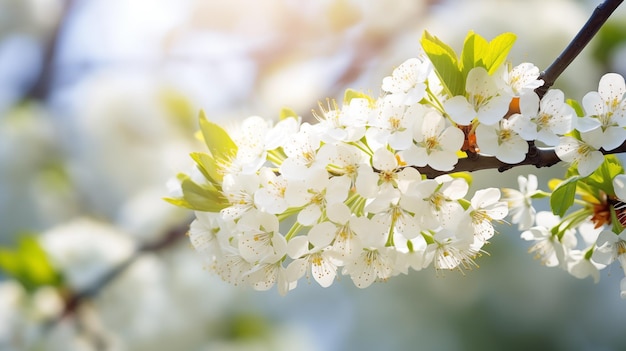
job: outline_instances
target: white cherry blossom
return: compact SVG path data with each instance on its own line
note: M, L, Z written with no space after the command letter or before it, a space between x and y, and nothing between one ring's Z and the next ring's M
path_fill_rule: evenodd
M582 140L567 136L560 138L559 144L555 147L555 151L558 157L563 161L577 165L578 173L582 176L586 176L592 173L601 165L604 160L603 154L599 151L600 147L602 134L598 128L585 133L581 133Z
M502 119L497 125L488 125L480 124L476 129L476 133L477 143L480 149L480 152L495 156L498 160L511 164L519 163L524 160L528 151L528 144L513 128L513 121L506 119Z
M602 142L598 148L602 147L606 150L610 150L614 149L622 143L626 137L626 131L624 128L626 125L626 101L624 96L626 93L626 85L624 79L621 75L613 73L607 73L600 80L597 92L589 92L583 97L582 104L587 115L579 120L577 129L583 132L585 132L599 128L602 134L601 138Z
M464 133L459 129L451 125L446 126L446 119L440 114L433 110L431 110L415 124L413 136L415 142L410 148L400 153L404 160L410 165L421 167L428 165L437 170L446 171L452 170L454 166L458 161L457 151L461 149L464 141Z
M418 58L410 58L393 70L392 75L382 79L382 90L391 94L404 104L409 105L416 104L426 96L426 86L425 82L431 70L429 61L423 61Z
M480 67L475 67L468 74L466 84L466 96L461 95L452 97L444 102L444 108L446 112L454 122L460 125L469 125L474 119L478 119L481 124L492 125L501 120L508 110L511 99L509 95L502 95L499 93L498 84L495 76L490 76L484 68Z
M537 191L538 183L536 175L530 173L527 178L523 176L518 176L518 180L519 190L508 188L501 189L504 195L503 200L507 201L512 223L518 224L518 230L525 230L530 228L533 224L535 220L536 211L532 204L532 197Z
M371 115L366 135L368 143L373 149L379 149L387 145L396 150L403 150L407 149L412 145L413 135L413 126L416 120L425 113L425 107L419 104L414 104L407 107L402 103L390 98L383 98L378 101L376 109Z
M288 276L292 279L299 279L306 274L307 278L311 275L318 284L323 287L329 287L334 282L337 271L337 267L332 257L333 253L327 246L317 246L309 249L309 242L305 236L299 236L289 240L288 247L289 256L294 259L287 268Z
M544 97L540 101L538 96L534 93L529 93L521 96L519 102L521 114L514 114L510 119L514 130L524 139L530 141L536 140L541 142L548 146L556 146L559 142L559 136L564 135L574 129L574 124L577 119L573 108L565 103L564 99L564 95L562 91L555 89L548 91Z
M279 231L279 222L276 216L262 212L258 212L244 217L237 223L237 229L241 234L238 242L238 246L241 256L250 263L274 263L281 259L286 253L287 249L287 243L285 238Z
M532 92L537 88L543 85L544 81L539 79L540 72L538 67L531 63L526 62L518 65L509 70L508 65L503 65L501 71L505 91L512 96L523 96L528 93Z
M616 260L619 261L626 275L626 230L622 231L619 235L610 230L603 230L600 234L596 243L597 247L594 251L592 257L596 262L608 265L612 263Z
M501 221L506 217L508 210L506 202L500 201L501 194L499 189L495 188L488 188L477 190L470 202L470 206L467 210L467 216L470 220L470 224L473 229L475 238L484 242L493 237L495 231L491 221Z

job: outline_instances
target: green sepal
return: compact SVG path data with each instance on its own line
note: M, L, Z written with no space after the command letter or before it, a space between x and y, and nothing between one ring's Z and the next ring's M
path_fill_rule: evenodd
M298 119L299 117L297 113L292 109L287 107L283 107L280 111L279 115L279 119L280 121L284 120L288 118L293 118Z
M349 105L352 99L359 98L365 99L368 100L370 106L374 106L375 104L375 100L370 96L362 92L351 89L346 89L343 101L344 105Z
M189 176L180 173L177 177L181 183L181 187L183 194L183 198L165 198L164 200L174 205L199 211L210 212L217 212L229 206L229 202L217 188L210 184L206 184L200 185L192 181Z
M575 197L577 186L578 180L582 177L578 176L573 176L561 182L554 190L550 199L550 205L551 209L554 214L562 217L571 206L573 205Z
M205 143L207 146L212 157L218 162L227 162L231 160L236 156L238 148L228 134L223 128L216 124L207 120L204 111L200 111L199 120L200 129Z
M36 237L31 235L26 235L19 238L17 247L13 249L5 247L0 247L0 272L15 279L22 284L27 291L31 292L42 286L60 286L63 281L61 273L56 270L50 261L47 254L40 245Z
M457 55L453 49L438 38L425 31L420 41L424 51L429 58L433 65L435 72L439 78L445 91L450 97L458 95L464 95L465 91L465 80L459 66L457 59Z

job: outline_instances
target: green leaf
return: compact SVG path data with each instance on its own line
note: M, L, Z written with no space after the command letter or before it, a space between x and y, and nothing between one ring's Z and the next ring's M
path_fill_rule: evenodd
M194 182L187 176L182 178L181 186L184 199L191 209L208 212L217 212L229 206L228 200L223 196L221 192L214 187L208 184L199 185Z
M20 282L27 291L33 291L42 286L60 286L62 282L62 278L61 273L57 272L49 260L47 254L41 247L35 236L28 235L20 237L17 248L13 249L5 247L0 247L0 271Z
M352 99L358 98L362 98L368 100L370 106L374 106L375 102L375 100L370 96L362 92L351 89L347 89L344 94L344 98L343 101L344 105L349 105Z
M434 70L442 83L444 89L449 96L464 95L465 91L465 82L457 60L457 56L453 49L436 37L425 31L422 37L421 42L422 47L428 57L434 66Z
M483 60L483 58L487 51L489 44L482 36L476 34L471 30L466 37L461 55L461 68L465 81L471 68L480 67L487 68Z
M280 112L279 115L279 120L281 121L288 118L294 118L298 119L298 114L292 109L287 107L283 107Z
M600 167L587 177L585 178L583 182L593 189L598 189L609 195L614 195L615 193L612 180L616 175L624 173L624 170L618 158L614 155L604 155L604 161Z
M486 70L491 74L495 73L505 61L516 40L516 35L508 32L499 35L489 42L488 46L482 58L482 61Z
M583 108L578 101L571 99L566 99L566 104L567 104L573 108L575 112L578 117L581 117L585 115Z
M210 181L215 185L221 184L223 177L222 173L219 170L220 168L216 160L210 155L206 153L196 152L189 154L193 160L197 163L199 169L206 179Z
M225 162L229 161L235 157L238 149L236 144L232 140L228 134L223 128L216 124L207 120L204 111L200 111L199 122L201 131L204 141L207 146L212 157L218 162Z
M573 205L575 197L577 185L578 180L582 177L578 176L574 176L565 180L558 185L554 190L550 199L550 204L552 211L554 214L562 217L571 206Z

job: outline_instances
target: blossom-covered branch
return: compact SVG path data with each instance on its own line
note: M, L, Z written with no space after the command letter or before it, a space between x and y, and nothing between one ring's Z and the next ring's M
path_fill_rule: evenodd
M493 223L503 220L512 208L512 222L528 225L534 222L530 205L532 197L551 196L554 214L563 217L571 206L578 186L603 187L602 179L608 183L623 169L605 154L618 152L626 139L626 82L619 74L607 73L599 80L598 89L585 95L580 103L567 98L558 88L536 93L544 83L536 66L527 62L513 66L506 58L517 36L506 32L489 41L474 32L468 33L460 55L438 38L425 31L421 41L423 54L405 61L382 80L380 97L347 90L341 105L331 99L313 114L319 123L307 123L289 109L282 110L277 124L257 116L246 118L239 128L225 129L200 114L200 132L209 152L191 153L196 167L188 174L180 174L172 181L170 203L197 211L189 232L192 245L207 258L207 267L232 284L244 284L263 291L276 285L282 295L295 288L302 277L313 277L323 288L332 284L338 274L348 275L358 287L364 288L377 281L431 266L438 270L471 269L495 231ZM469 194L468 171L495 168L501 171L521 165L551 166L560 161L569 162L568 179L554 189L554 194L534 191L526 193L488 188ZM616 233L619 227L605 215L616 197L613 187L604 186L602 193L593 193L601 206L587 205L573 218L565 217L555 230L541 231L539 237L560 241L564 235L553 236L574 228L592 216L597 227L612 223ZM572 262L590 265L593 246L585 252L570 250ZM548 78L555 79L562 66L555 64ZM593 16L609 16L600 9ZM586 276L574 268L571 273Z

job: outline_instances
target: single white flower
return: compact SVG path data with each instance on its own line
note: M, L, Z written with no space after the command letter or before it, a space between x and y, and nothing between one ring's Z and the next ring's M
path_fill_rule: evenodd
M451 270L456 268L471 269L474 267L478 267L473 258L479 253L472 245L473 238L466 236L456 236L454 231L443 228L432 235L434 243L427 246L425 252L425 264L433 263L436 270Z
M537 191L538 184L537 177L533 174L529 174L528 178L522 176L518 176L519 191L515 189L507 188L501 189L504 195L503 200L507 201L512 223L518 224L518 230L525 230L530 228L534 224L536 211L532 204L532 197Z
M277 285L277 289L280 295L283 296L289 291L294 289L297 285L297 281L289 278L287 270L283 267L281 261L273 263L262 263L253 268L252 270L246 273L246 281L252 286L254 290L261 291L267 291L275 285Z
M261 263L274 263L280 260L286 254L287 248L287 243L284 236L279 231L279 223L278 218L274 215L262 212L255 213L242 217L237 224L237 231L241 233L238 242L238 248L241 256L249 262L254 264Z
M506 217L508 210L506 202L500 201L500 190L496 188L488 188L476 191L470 202L470 206L467 211L475 237L484 242L493 237L495 231L491 221L500 221Z
M266 149L265 144L266 136L271 127L269 122L261 117L257 116L252 116L243 120L236 129L232 129L228 132L232 139L238 147L237 152L235 163L241 166L241 172L248 174L255 172L262 166L266 159Z
M315 117L318 119L319 123L313 126L318 130L322 140L327 143L340 142L353 142L362 138L365 133L365 127L371 113L370 102L364 98L353 98L348 105L344 105L340 110L335 101L328 101L328 108L324 108L320 103L320 114L314 112Z
M626 125L626 101L624 96L626 92L626 85L624 79L621 75L614 73L607 73L600 80L597 92L589 92L583 97L582 102L586 115L579 119L577 129L582 132L586 132L591 130L600 129L601 133L601 143L598 148L602 147L606 150L610 150L614 149L622 143L626 138L626 131L624 128Z
M501 161L511 164L519 163L524 160L528 151L528 143L514 131L512 121L507 119L502 119L499 124L491 125L480 124L476 129L476 133L477 143L481 153L491 154Z
M535 242L529 250L530 253L535 253L535 258L541 260L541 263L549 267L554 267L560 264L564 265L567 251L576 245L575 231L571 230L566 230L561 239L550 230L555 226L559 224L560 218L547 211L541 211L536 215L537 225L521 233L521 238L525 240Z
M582 140L567 136L565 137L561 137L558 145L556 146L555 151L558 157L563 161L577 165L578 173L582 176L587 176L596 170L601 165L604 160L604 155L600 152L599 139L601 138L601 134L598 129L583 133L581 133Z
M540 73L539 68L533 64L525 62L518 65L509 70L508 65L502 65L502 80L504 83L505 90L512 96L522 96L533 91L544 84L543 80L539 79Z
M440 176L433 180L425 180L415 183L407 191L407 195L403 200L403 207L414 213L416 217L421 225L422 229L434 229L440 226L447 228L456 227L458 223L463 217L464 210L458 201L466 195L469 187L466 181L461 178L454 178L447 176Z
M354 284L359 288L365 288L369 286L375 281L386 281L393 274L394 260L390 255L394 253L390 247L384 247L384 244L376 247L368 247L363 249L357 257L343 268L342 274L350 276Z
M426 96L426 86L425 82L431 69L429 61L423 61L417 58L410 58L393 70L392 75L383 78L382 85L382 90L396 96L404 104L409 105L416 104Z
M530 141L535 140L539 141L549 146L556 146L559 142L559 137L569 132L574 128L573 124L576 120L575 112L572 107L566 104L564 100L564 95L562 91L555 89L548 91L541 101L535 93L529 93L520 97L520 110L521 114L516 114L510 117L514 130L523 138Z
M224 220L235 220L242 217L245 214L254 210L255 210L254 197L255 192L259 189L260 182L258 174L246 174L241 173L237 174L228 174L224 176L222 184L222 192L231 205L221 210L221 214Z
M265 212L273 214L279 214L284 212L288 208L288 204L285 195L288 184L287 180L281 175L276 175L274 171L268 168L262 168L259 173L261 186L254 194L254 202L255 206Z
M492 125L501 120L508 110L511 97L506 95L500 95L497 82L494 77L489 75L487 71L481 67L476 67L469 71L466 83L466 96L455 96L449 99L444 102L444 109L454 122L460 125L469 125L476 117L481 124Z
M465 138L464 134L459 128L450 125L446 126L446 119L436 111L431 110L415 125L413 136L416 143L400 154L409 165L421 167L428 165L437 170L446 171L452 170L454 166L458 161L457 151L462 147Z
M594 261L603 264L608 265L618 259L626 275L626 230L622 231L619 235L610 230L603 230L600 234L596 243L597 247L594 251L592 257Z
M306 226L314 224L319 219L327 205L339 202L343 202L347 197L351 186L351 181L346 177L333 177L329 179L328 172L324 169L317 169L309 171L308 177L303 180L296 180L289 182L285 192L285 198L290 207L304 207L299 212L297 217L298 222Z
M298 236L290 240L288 244L288 252L290 257L294 259L287 267L287 274L289 278L297 280L306 274L307 278L311 275L320 286L325 287L329 287L334 282L337 272L337 268L332 257L333 252L326 246L315 246L309 249L310 243L305 236Z
M594 283L598 283L600 279L600 274L599 270L605 267L605 265L597 263L590 259L586 257L586 252L589 250L570 250L567 255L567 271L573 276L579 279L583 279L590 276L594 281Z
M425 107L420 104L415 104L407 107L407 106L392 99L387 97L378 100L376 110L372 113L366 133L368 144L372 149L377 149L385 147L388 145L395 150L404 150L409 148L413 140L413 125L418 118L425 113Z

